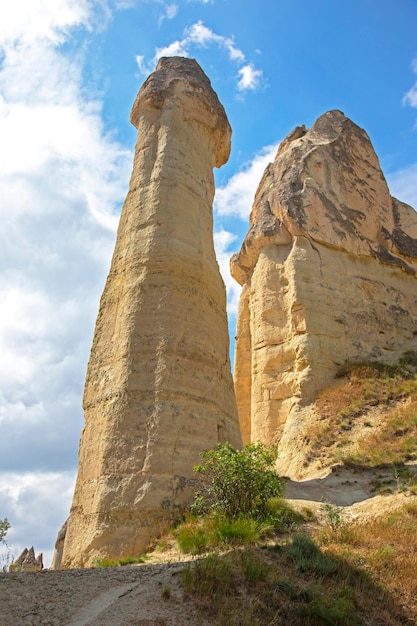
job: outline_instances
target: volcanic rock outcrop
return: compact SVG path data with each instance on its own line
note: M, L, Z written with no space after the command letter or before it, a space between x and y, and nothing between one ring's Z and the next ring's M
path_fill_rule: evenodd
M250 228L240 252L231 259L232 276L243 286L240 298L235 356L235 387L243 440L259 440L267 444L280 442L279 470L295 477L300 476L304 460L303 429L308 421L314 420L314 402L318 392L333 380L336 372L346 360L378 359L388 362L396 361L404 351L417 348L417 215L413 208L391 197L377 158L367 134L339 111L330 111L319 118L310 130L298 126L280 145L275 162L267 167L256 194L250 219Z
M87 374L84 396L85 427L80 442L78 475L62 555L62 568L84 567L103 557L112 559L141 554L167 521L175 518L193 497L193 467L199 460L199 452L226 440L239 447L241 441L233 383L230 369L225 290L215 255L212 230L213 168L223 165L229 157L231 131L225 112L207 77L194 59L162 58L139 92L131 112L131 121L139 131L128 194L122 211L111 268L101 301Z
M10 572L35 572L43 570L43 554L39 553L37 558L35 552L33 545L30 549L25 548L17 559L10 566Z

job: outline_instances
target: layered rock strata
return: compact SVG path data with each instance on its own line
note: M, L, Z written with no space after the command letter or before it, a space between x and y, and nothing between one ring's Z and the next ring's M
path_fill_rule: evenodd
M139 131L128 194L122 211L111 268L100 304L84 392L85 425L80 442L78 475L64 543L61 566L65 568L84 567L103 557L112 559L141 554L167 521L176 517L191 500L193 492L193 467L199 460L199 452L226 440L239 447L241 441L228 353L229 345L226 314L225 289L216 259L213 243L212 204L214 192L213 169L225 163L229 156L231 131L226 115L208 79L194 59L162 58L141 89L132 108L131 121Z
M318 392L333 380L336 372L346 360L379 359L389 362L397 360L405 350L417 349L417 215L413 208L391 197L377 158L367 134L339 111L330 111L319 118L309 131L304 127L297 128L281 143L274 163L267 167L256 194L250 219L250 227L240 252L231 259L231 273L242 286L239 308L235 358L235 385L243 440L259 440L267 444L280 442L279 470L296 477L305 461L303 454L303 429L307 421L314 419L313 404Z

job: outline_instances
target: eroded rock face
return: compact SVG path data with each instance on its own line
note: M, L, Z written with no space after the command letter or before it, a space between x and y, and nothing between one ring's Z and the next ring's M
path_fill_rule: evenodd
M53 555L51 564L50 569L54 570L61 569L62 558L65 541L66 533L67 530L68 518L63 524L59 530L57 536L56 542L55 543Z
M122 212L111 268L101 301L87 374L84 397L85 426L80 443L78 476L66 534L62 558L62 568L84 567L103 557L116 559L141 554L152 538L190 502L193 492L193 467L199 460L199 452L226 440L239 447L241 440L228 353L229 347L224 286L214 252L212 228L213 166L220 167L229 157L231 131L225 112L207 78L194 59L161 58L156 70L144 83L133 106L131 120L139 132L129 190Z
M301 476L304 461L303 424L314 417L314 401L319 391L333 380L336 372L346 360L379 359L389 362L397 360L405 350L417 348L417 215L413 208L391 197L377 158L367 134L339 111L330 111L319 118L310 130L299 126L280 145L275 162L267 167L256 194L250 221L250 228L241 250L231 261L231 273L243 287L240 300L235 358L235 387L244 441L260 440L267 444L280 441L279 470L293 476Z

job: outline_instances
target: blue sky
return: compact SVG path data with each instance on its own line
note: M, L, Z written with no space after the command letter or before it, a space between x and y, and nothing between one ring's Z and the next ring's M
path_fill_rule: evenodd
M136 136L128 116L138 89L161 55L179 54L196 58L212 82L226 110L233 130L230 162L216 172L215 241L219 262L227 287L231 336L234 332L238 287L228 275L228 258L239 248L246 231L254 192L267 163L273 159L278 143L298 124L310 125L325 111L338 108L369 133L393 194L417 208L417 3L413 0L245 0L15 0L0 5L0 213L0 518L7 516L13 526L8 537L15 554L30 544L45 552L48 565L57 530L68 514L76 472L78 443L83 421L81 402L85 373L99 301L109 267L121 205L126 194Z

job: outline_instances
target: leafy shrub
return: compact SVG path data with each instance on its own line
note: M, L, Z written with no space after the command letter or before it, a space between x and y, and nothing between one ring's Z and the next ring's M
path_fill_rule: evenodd
M267 503L269 499L281 495L283 490L283 482L279 478L273 468L277 455L276 448L266 448L260 443L252 443L245 445L242 450L237 450L228 443L218 445L216 449L207 451L201 453L202 464L195 466L194 471L202 477L202 489L196 495L192 509L199 514L215 510L230 519L242 516L248 516L260 519L268 514Z
M6 572L10 571L10 567L14 559L11 552L11 546L7 543L6 538L7 533L11 526L7 518L3 518L5 519L0 519L0 546L2 546L2 549L0 553L0 572Z
M325 520L328 524L333 532L335 532L340 528L343 523L342 512L340 508L330 503L326 502L320 507L325 517Z
M0 520L0 543L6 544L5 539L5 538L9 529L10 529L10 524L7 518L3 518L5 519Z

